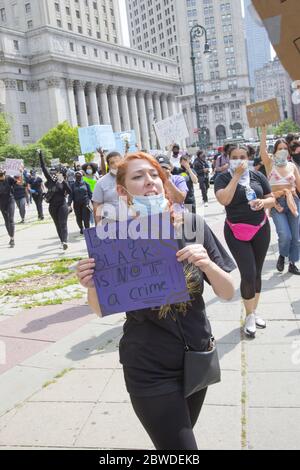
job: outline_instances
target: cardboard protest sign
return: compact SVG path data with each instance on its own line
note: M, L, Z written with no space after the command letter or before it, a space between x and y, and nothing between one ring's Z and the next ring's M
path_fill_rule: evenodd
M103 316L149 308L189 301L190 299L187 287L182 264L177 261L176 254L179 249L178 242L172 234L173 228L170 223L170 231L171 235L169 239L134 239L126 236L122 238L120 235L124 227L128 228L128 224L137 222L134 220L130 222L121 222L112 224L116 230L116 238L103 239L98 237L96 228L86 230L85 235L89 256L95 259L96 263L94 281ZM143 219L148 222L148 217Z
M136 138L136 134L134 130L130 130L128 131L127 131L115 133L115 137L116 143L115 147L110 150L116 150L122 155L124 155L126 151L126 146L128 142L129 145L128 153L133 153L137 151L137 147L136 146L137 142Z
M103 149L108 150L115 148L116 144L114 133L111 125L96 125L78 129L81 150L83 154L96 152L97 148L103 147Z
M177 143L182 141L189 137L189 133L185 119L183 114L179 113L168 118L162 121L155 123L154 126L155 132L161 148L165 148L169 146L173 143Z
M300 80L300 30L299 26L300 10L300 0L251 0L264 25L267 30L270 40L282 64L293 80Z
M5 171L6 169L6 174L10 176L21 176L20 167L24 165L24 164L23 160L19 159L6 159L4 165Z
M266 125L277 123L281 120L280 112L277 99L268 100L256 103L247 106L247 115L250 128L262 127Z
M82 165L86 163L86 160L84 155L80 155L79 157L78 155L78 162Z

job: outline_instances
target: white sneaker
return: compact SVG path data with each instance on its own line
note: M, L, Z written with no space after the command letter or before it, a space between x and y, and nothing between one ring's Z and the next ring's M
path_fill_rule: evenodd
M206 203L205 202L204 207L209 207L209 205L210 204Z
M264 320L256 314L255 315L256 327L261 329L265 329L267 325L265 320Z
M253 314L247 315L245 322L244 328L244 332L246 336L253 338L255 338L256 332L256 317L254 313Z

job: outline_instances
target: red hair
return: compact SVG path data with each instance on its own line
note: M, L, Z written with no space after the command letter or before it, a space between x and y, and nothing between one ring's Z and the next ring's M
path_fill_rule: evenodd
M117 185L120 185L126 188L125 181L128 170L129 164L131 162L134 160L145 160L149 162L157 171L164 185L167 180L167 178L160 165L152 156L146 153L142 152L138 152L136 153L128 154L122 162L118 166L117 181Z

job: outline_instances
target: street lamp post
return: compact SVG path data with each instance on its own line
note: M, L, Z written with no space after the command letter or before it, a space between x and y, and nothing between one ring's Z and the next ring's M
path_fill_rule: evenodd
M201 147L201 132L200 115L199 110L198 95L196 75L196 70L195 66L196 58L194 48L194 41L204 36L205 38L204 54L207 54L211 52L207 37L207 33L206 29L202 26L198 24L195 24L190 31L191 56L192 65L193 71L194 91L195 103L195 108L197 124L198 146Z

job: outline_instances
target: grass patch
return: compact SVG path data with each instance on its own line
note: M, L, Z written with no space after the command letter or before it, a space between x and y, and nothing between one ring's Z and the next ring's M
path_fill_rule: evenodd
M49 386L57 383L57 380L65 376L65 375L75 369L73 368L68 368L70 369L65 369L54 377L54 379L45 383L42 387L43 389L49 387Z
M26 296L49 292L68 287L72 285L74 285L78 284L78 280L75 276L70 279L68 279L60 284L43 288L37 289L28 290L24 291L25 290L8 291L6 295L9 296L14 297L18 297L26 295Z
M12 283L17 282L21 280L24 280L24 278L28 279L30 278L39 277L45 274L42 270L34 270L32 271L31 271L24 273L15 274L11 275L4 280L0 280L0 284L3 285L7 284L8 283Z
M72 295L72 297L68 298L62 298L50 299L43 301L37 301L30 303L26 303L22 305L22 308L26 310L32 309L32 308L36 307L54 305L58 305L62 304L67 301L76 299L80 299L84 296L84 292L83 294Z

